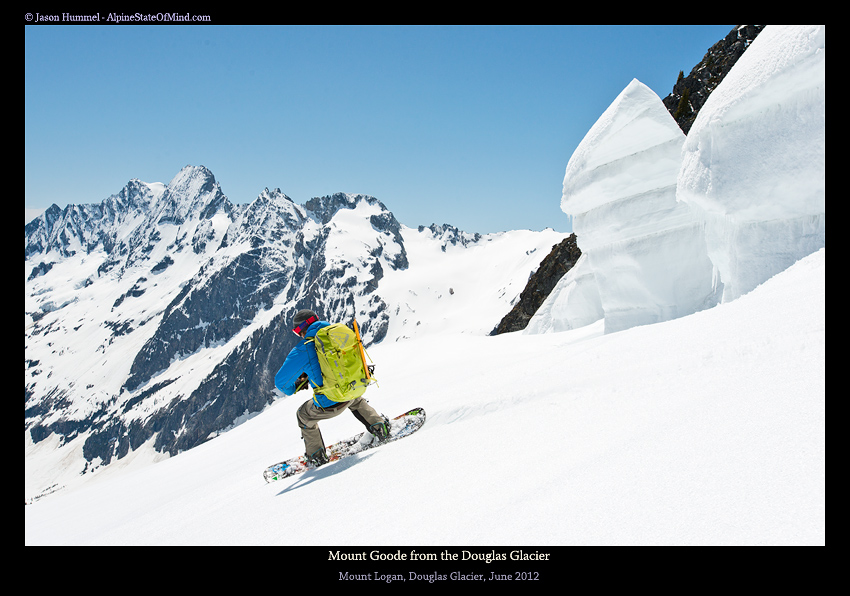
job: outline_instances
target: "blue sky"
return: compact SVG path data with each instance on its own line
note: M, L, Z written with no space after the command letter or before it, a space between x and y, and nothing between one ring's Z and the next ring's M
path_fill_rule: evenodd
M638 78L663 98L670 92L680 69L687 73L733 25L690 26L414 27L148 26L31 26L25 29L25 207L97 203L120 190L131 178L167 183L187 164L208 166L232 203L251 202L265 187L278 188L298 202L336 192L364 193L380 198L402 223L411 226L448 223L470 232L486 233L514 229L571 231L569 218L559 208L564 171L570 156L590 127L632 78Z

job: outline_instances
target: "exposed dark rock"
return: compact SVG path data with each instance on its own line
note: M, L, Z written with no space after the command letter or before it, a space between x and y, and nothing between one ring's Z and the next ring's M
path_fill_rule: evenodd
M461 231L456 227L448 224L444 224L440 226L433 224L427 227L419 226L417 231L422 232L426 229L430 230L435 238L442 240L441 249L444 253L447 247L451 245L455 246L459 244L464 247L477 242L481 239L480 233L469 233Z
M38 265L34 267L27 281L31 281L37 277L44 275L52 269L54 263L47 263L43 262Z
M502 320L493 331L491 335L524 330L531 318L549 295L563 275L573 267L581 255L581 251L577 245L575 233L571 235L555 246L549 254L544 258L536 272L532 274L525 288L511 310Z
M713 90L718 86L750 44L763 29L765 25L744 25L733 28L727 36L712 46L701 60L686 77L682 71L672 92L662 101L685 134L689 131L699 111Z

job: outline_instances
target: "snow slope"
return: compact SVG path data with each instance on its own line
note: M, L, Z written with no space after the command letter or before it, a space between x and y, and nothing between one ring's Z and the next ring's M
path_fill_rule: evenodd
M467 246L448 244L444 245L437 241L427 228L422 233L402 225L402 232L411 267L387 272L380 284L380 291L387 303L391 315L386 341L396 342L425 336L464 333L488 335L511 308L527 284L529 276L539 265L541 261L566 235L548 228L542 231L519 230L490 234Z
M374 406L392 416L413 406L425 407L429 417L424 429L412 437L299 477L265 485L261 473L264 466L302 451L294 415L306 394L278 401L261 414L200 446L157 464L110 471L77 490L64 491L25 507L25 544L41 544L424 545L573 544L825 544L825 249L821 249L737 300L671 321L603 335L602 322L562 333L539 335L510 334L494 337L447 333L380 345L371 350L381 384L367 394ZM357 498L377 522L366 528L358 515L309 515L332 494ZM361 430L352 416L345 414L322 425L328 443Z

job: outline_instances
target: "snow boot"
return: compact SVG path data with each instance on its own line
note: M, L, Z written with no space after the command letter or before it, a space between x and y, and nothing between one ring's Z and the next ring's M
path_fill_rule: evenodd
M381 443L390 438L390 426L389 421L385 416L383 421L372 425L369 428L369 432L374 436L378 443Z
M327 454L324 448L323 448L310 455L306 455L307 463L319 467L329 462Z

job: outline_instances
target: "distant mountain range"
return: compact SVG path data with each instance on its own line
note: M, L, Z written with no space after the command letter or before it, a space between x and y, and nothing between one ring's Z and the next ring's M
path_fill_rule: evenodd
M107 464L149 442L157 451L172 454L194 447L278 398L272 378L297 338L288 330L295 310L310 307L329 320L349 321L356 315L366 343L408 339L444 323L455 329L458 321L473 333L487 334L507 311L544 255L566 235L555 232L511 232L486 236L465 233L449 225L405 228L379 200L365 195L334 194L297 205L279 190L265 190L252 203L236 207L227 199L211 172L202 166L186 166L168 185L131 180L121 191L98 204L53 206L25 226L26 299L25 426L35 444L55 433L61 449L81 447L80 472ZM462 288L475 282L480 298ZM408 252L412 244L419 256L412 265Z

